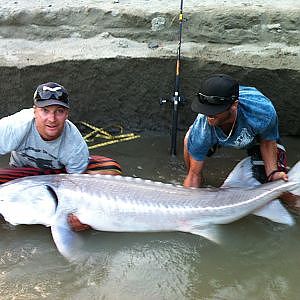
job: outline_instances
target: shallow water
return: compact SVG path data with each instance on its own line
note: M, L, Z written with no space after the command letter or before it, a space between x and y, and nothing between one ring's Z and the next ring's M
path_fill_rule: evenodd
M86 241L85 247L90 254L83 260L76 264L69 263L58 253L52 240L50 230L42 226L20 226L14 227L4 222L0 222L0 299L180 299L298 299L300 291L298 280L300 276L299 260L300 242L300 219L296 218L297 223L293 228L274 223L258 217L248 216L242 220L221 227L224 244L217 245L201 237L183 233L154 233L148 234L95 232L91 231L82 233ZM120 162L124 170L124 174L166 182L181 183L185 174L181 151L182 147L180 143L177 158L170 158L168 149L170 140L168 136L153 135L99 149L95 153L112 157ZM229 171L244 154L243 151L221 151L207 162L206 177L206 184L216 186L222 183ZM299 138L285 138L284 141L287 146L290 166L300 159L299 146ZM4 167L7 161L7 157L0 159L0 166Z

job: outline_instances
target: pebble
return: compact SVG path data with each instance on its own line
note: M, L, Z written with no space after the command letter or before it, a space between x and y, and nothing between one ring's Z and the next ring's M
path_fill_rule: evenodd
M153 41L148 43L148 48L153 49L155 49L159 47L159 46L158 42L155 42Z

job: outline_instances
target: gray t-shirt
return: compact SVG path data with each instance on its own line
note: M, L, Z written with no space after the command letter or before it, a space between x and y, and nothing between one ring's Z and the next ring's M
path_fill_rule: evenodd
M10 165L14 167L23 167L28 166L46 169L59 169L65 167L68 173L81 173L85 171L89 160L89 153L87 145L79 131L73 123L68 120L65 123L64 129L60 137L52 141L46 141L42 139L36 128L33 109L24 109L10 116L0 119L0 156L11 152Z

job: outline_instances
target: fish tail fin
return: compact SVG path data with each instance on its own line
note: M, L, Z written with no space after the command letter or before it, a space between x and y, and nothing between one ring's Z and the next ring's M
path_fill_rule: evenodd
M288 174L289 177L289 181L292 181L298 183L296 187L291 192L296 195L300 196L300 161L298 161L291 169Z

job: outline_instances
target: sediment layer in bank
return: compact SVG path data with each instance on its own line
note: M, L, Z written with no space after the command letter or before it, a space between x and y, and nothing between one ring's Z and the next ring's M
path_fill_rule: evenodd
M69 89L72 99L72 117L75 121L87 118L93 122L104 123L120 122L128 127L139 129L166 130L170 127L171 105L161 107L158 103L160 97L173 97L175 65L178 44L178 23L179 1L170 2L157 0L81 1L39 1L21 0L16 2L8 1L1 7L0 18L0 41L1 117L26 105L32 105L32 94L35 87L42 81L59 81ZM229 73L239 79L242 83L256 86L272 99L278 111L281 131L285 134L300 134L300 126L297 113L300 107L296 100L300 98L300 3L291 0L285 1L222 1L218 0L202 1L191 0L185 1L183 30L181 76L181 89L188 103L180 109L179 128L186 130L195 116L191 111L189 105L197 90L201 80L209 74L217 72Z

